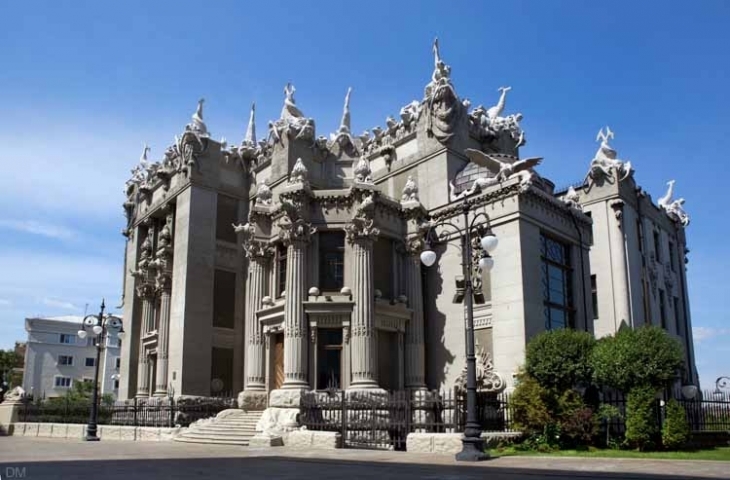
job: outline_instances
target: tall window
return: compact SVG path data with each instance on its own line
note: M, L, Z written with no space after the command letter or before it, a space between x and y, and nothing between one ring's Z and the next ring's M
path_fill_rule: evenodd
M344 259L345 239L344 232L323 232L319 234L319 287L322 292L339 292L344 285Z
M238 223L238 199L220 194L217 197L216 224L216 239L235 243L237 240L237 236L231 224Z
M572 270L570 264L570 249L568 245L541 234L540 240L541 244L541 276L543 291L545 329L550 330L573 326Z
M215 270L214 278L213 319L213 327L234 328L235 294L236 273L223 270Z
M672 271L676 271L676 254L673 242L669 241L668 244L669 256L671 269Z
M287 262L287 246L283 244L279 244L277 247L277 288L276 293L277 297L281 297L286 288Z
M594 320L599 318L598 309L597 282L597 278L596 275L591 275L591 286L592 298L593 316Z
M213 347L211 351L211 394L214 396L230 396L233 392L233 387L232 383L233 379L233 349L229 348L221 348Z
M374 282L375 288L381 291L383 298L389 300L397 296L398 293L394 291L394 280L393 243L391 239L380 236L375 242L373 248L373 258L376 262L377 267L374 270Z
M341 388L341 363L342 341L342 329L327 329L319 328L317 334L317 389L333 388L337 389Z
M677 335L682 335L682 330L681 313L679 309L679 298L675 296L673 299L673 303L675 319L675 326Z
M666 314L666 309L665 305L666 301L665 294L664 290L659 289L659 305L660 313L661 327L667 329Z
M662 263L661 248L660 240L660 236L659 232L655 230L653 233L654 245L655 258L658 263Z

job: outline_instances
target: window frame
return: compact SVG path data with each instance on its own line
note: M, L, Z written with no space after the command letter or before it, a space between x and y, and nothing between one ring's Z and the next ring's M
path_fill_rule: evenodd
M345 276L345 235L343 231L329 230L318 233L318 282L318 287L322 293L339 293L344 286ZM330 264L325 260L325 256L333 255L337 257L334 264L334 272L331 283L327 283L322 280L327 279L331 269ZM337 239L337 242L322 242L325 238ZM325 251L326 247L333 247Z
M85 357L85 364L84 362L85 367L95 367L96 365L96 358L94 357ZM89 365L89 360L91 360L91 365Z
M60 375L54 375L54 388L58 388L69 389L71 388L73 384L73 380L71 377ZM59 385L59 380L68 380L68 385Z
M287 261L288 263L288 246L281 242L276 246L276 276L275 280L276 294L276 298L281 298L286 289Z
M60 333L59 336L59 343L65 345L72 345L76 343L75 340L75 336L71 334L65 333ZM68 339L69 341L64 342L64 339Z
M571 245L551 235L541 231L540 234L540 274L541 284L543 291L543 317L545 330L552 330L557 328L575 328L575 318L576 310L574 306L574 271L571 261ZM552 266L561 270L563 278L564 299L564 305L550 300L550 275L549 268ZM563 250L563 256L566 263L561 263L546 256L547 251L543 249L543 244L548 242L553 242L561 246ZM563 311L565 320L563 327L557 327L553 325L553 321L551 313L553 309Z
M59 366L74 366L74 359L73 355L59 354L57 356L56 365ZM62 362L62 358L65 360ZM64 361L68 360L68 362Z

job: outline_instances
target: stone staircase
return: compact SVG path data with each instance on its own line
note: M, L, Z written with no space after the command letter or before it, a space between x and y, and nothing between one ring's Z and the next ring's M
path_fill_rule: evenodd
M250 440L255 434L255 427L264 412L260 411L245 411L238 409L230 409L220 412L215 418L200 420L192 424L173 439L179 442L211 444L248 445Z

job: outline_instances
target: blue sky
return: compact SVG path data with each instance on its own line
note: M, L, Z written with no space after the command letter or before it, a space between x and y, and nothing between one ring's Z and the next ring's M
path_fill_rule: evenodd
M381 125L403 105L421 97L432 69L431 42L438 35L458 93L475 104L494 104L499 86L511 85L506 113L523 112L528 141L521 154L546 157L539 171L560 186L582 179L594 151L597 129L608 124L616 132L615 148L636 167L636 180L657 200L669 179L677 179L676 190L691 215L688 274L698 365L705 388L719 375L729 375L730 329L726 273L730 268L727 241L730 229L723 216L728 167L730 48L730 2L606 2L534 1L366 2L202 2L3 2L0 38L0 349L24 338L23 318L30 315L71 314L97 310L102 295L114 306L120 298L123 243L122 188L146 141L152 146L152 157L157 159L189 120L199 97L206 97L205 121L213 135L237 142L242 139L251 101L256 101L260 135L269 119L279 117L284 83L295 82L299 107L316 120L318 134L327 134L337 128L345 90L352 85L352 121L355 132Z

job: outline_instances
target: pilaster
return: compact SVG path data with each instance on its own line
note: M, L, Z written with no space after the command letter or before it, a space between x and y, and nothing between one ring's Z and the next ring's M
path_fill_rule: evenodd
M613 214L608 216L609 220L610 239L611 247L611 263L614 282L614 292L615 318L617 329L624 321L628 326L633 326L630 311L628 279L628 274L626 260L626 247L623 220L623 215L624 203L620 199L609 203Z

